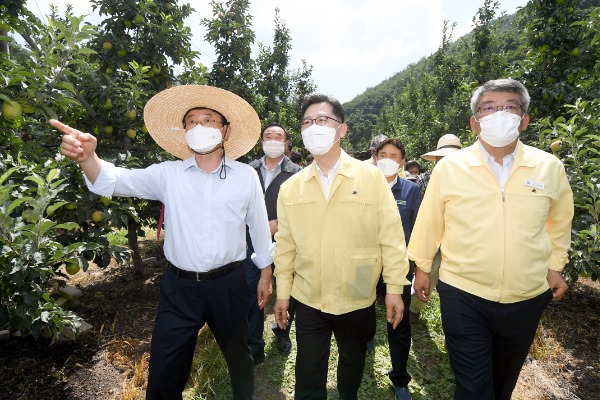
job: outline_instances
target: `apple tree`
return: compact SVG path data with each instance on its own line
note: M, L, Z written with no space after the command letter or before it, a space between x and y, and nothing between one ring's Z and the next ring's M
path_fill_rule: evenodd
M0 156L0 263L0 329L20 330L24 334L31 334L36 338L43 334L55 339L62 329L78 330L80 320L76 315L60 307L55 301L54 294L58 286L64 285L65 272L74 272L78 269L87 270L89 259L101 266L114 259L121 263L128 261L129 255L125 249L111 248L104 237L111 227L101 221L95 222L93 218L95 198L82 192L80 171L73 163L65 161L58 153L60 138L47 124L47 119L56 117L59 113L67 115L80 115L85 107L78 99L81 95L71 83L76 74L84 76L90 72L89 66L79 61L88 57L91 52L84 44L95 34L94 27L82 24L82 19L70 16L62 20L50 17L48 25L43 24L21 6L12 13L1 13L0 21L8 35L2 37L8 51L0 53L0 100L2 104L2 114L0 118L0 140L3 150ZM26 48L17 45L11 35L20 35L27 44Z

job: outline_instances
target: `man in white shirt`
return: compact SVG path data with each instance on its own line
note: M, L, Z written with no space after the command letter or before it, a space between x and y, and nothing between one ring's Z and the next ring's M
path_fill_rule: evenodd
M61 153L81 165L89 190L103 196L132 196L161 201L165 206L166 225L164 251L169 268L161 282L161 294L152 338L147 395L148 399L181 399L191 368L198 331L207 323L211 329L228 365L234 399L253 399L253 360L247 344L248 329L247 318L248 293L243 268L239 268L246 255L246 224L255 249L253 261L262 271L257 287L259 307L264 307L271 293L271 261L272 245L263 195L257 175L251 167L233 160L248 152L256 143L260 129L259 117L249 104L231 92L207 86L177 86L159 93L148 102L144 111L145 123L156 143L181 160L159 163L144 169L124 169L102 160L95 154L97 139L54 120L49 122L64 134L61 146Z

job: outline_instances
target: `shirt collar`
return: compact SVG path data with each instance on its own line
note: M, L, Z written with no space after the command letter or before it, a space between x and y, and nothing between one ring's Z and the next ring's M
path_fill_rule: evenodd
M487 162L489 163L493 162L496 163L494 157L490 155L482 144L479 140L478 141L482 155ZM519 143L517 143L513 152L503 157L503 165L506 165L507 163L514 162L518 147L519 147Z
M260 160L261 166L262 167L266 169L268 171L270 171L266 165L265 160L266 156L262 156ZM277 164L274 169L274 170L278 168L276 167L278 166L281 167L285 157L285 155Z
M352 178L355 174L355 162L359 161L351 157L341 148L341 154L339 158L331 172L338 173L341 175ZM315 160L310 166L305 168L310 172L305 176L305 181L307 181L314 177L318 178L322 173Z
M195 160L194 156L189 157L189 158L182 160L182 165L184 170L186 170L190 168L195 168L203 172L198 166ZM226 168L233 170L235 170L234 161L230 159L227 157L225 157L225 164ZM213 171L212 170L211 174L216 173L220 170L221 166L221 162L218 167Z
M397 174L395 178L393 181L389 182L388 183L391 189L396 183L397 183L399 178Z
M336 175L337 174L340 167L340 161L342 157L340 153L340 156L337 161L335 165L332 167L328 173L327 178L331 178L331 177ZM315 162L318 175L325 178L324 174L319 166Z

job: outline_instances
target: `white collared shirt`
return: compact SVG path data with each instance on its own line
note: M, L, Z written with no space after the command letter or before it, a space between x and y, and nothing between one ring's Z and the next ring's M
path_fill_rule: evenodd
M331 168L326 177L317 162L316 164L316 168L322 184L322 188L324 193L325 200L328 201L330 190L334 180L338 172L340 163L340 159L339 157L336 163L333 168Z
M261 159L261 174L262 174L265 191L269 186L273 180L281 171L281 165L283 161L283 158L277 163L273 170L269 170L265 162L265 155Z
M495 161L494 157L489 154L481 143L479 141L480 148L482 152L484 158L488 163L493 173L497 178L501 188L504 189L511 170L514 163L517 147L515 149L512 153L503 157L503 164L501 165Z
M226 158L226 179L219 179L220 166L210 174L199 169L193 157L184 160L163 162L144 169L130 169L120 168L102 160L100 174L93 185L86 177L86 182L90 191L105 196L137 197L160 201L165 204L165 233L164 252L167 259L180 269L201 272L209 271L232 262L246 259L246 224L249 228L255 251L253 262L261 269L271 264L273 247L262 190L254 169L245 164Z

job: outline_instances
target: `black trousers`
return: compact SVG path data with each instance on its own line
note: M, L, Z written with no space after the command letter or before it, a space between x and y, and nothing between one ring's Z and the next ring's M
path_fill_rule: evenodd
M395 330L391 324L387 322L387 333L392 369L388 375L393 386L398 387L403 387L408 386L412 376L408 373L407 367L411 343L411 325L409 315L409 311L411 299L411 285L405 285L402 295L404 305L404 311L403 318Z
M253 359L247 344L248 336L247 311L248 293L244 271L241 267L227 275L212 281L199 282L178 278L173 272L167 272L160 283L161 293L151 344L148 384L146 398L167 400L182 399L182 394L190 373L198 332L207 322L227 362L232 386L233 398L243 400L253 399L254 383Z
M296 339L297 343L295 399L300 400L327 400L327 394L326 384L332 332L336 340L339 357L337 371L337 385L341 400L356 400L364 369L369 322L375 310L373 306L340 315L328 314L296 301Z
M532 299L515 303L504 304L483 299L440 281L436 287L439 293L442 321L451 367L455 375L456 385L455 400L510 400L520 372L534 338L541 315L552 298L552 292L549 290Z

